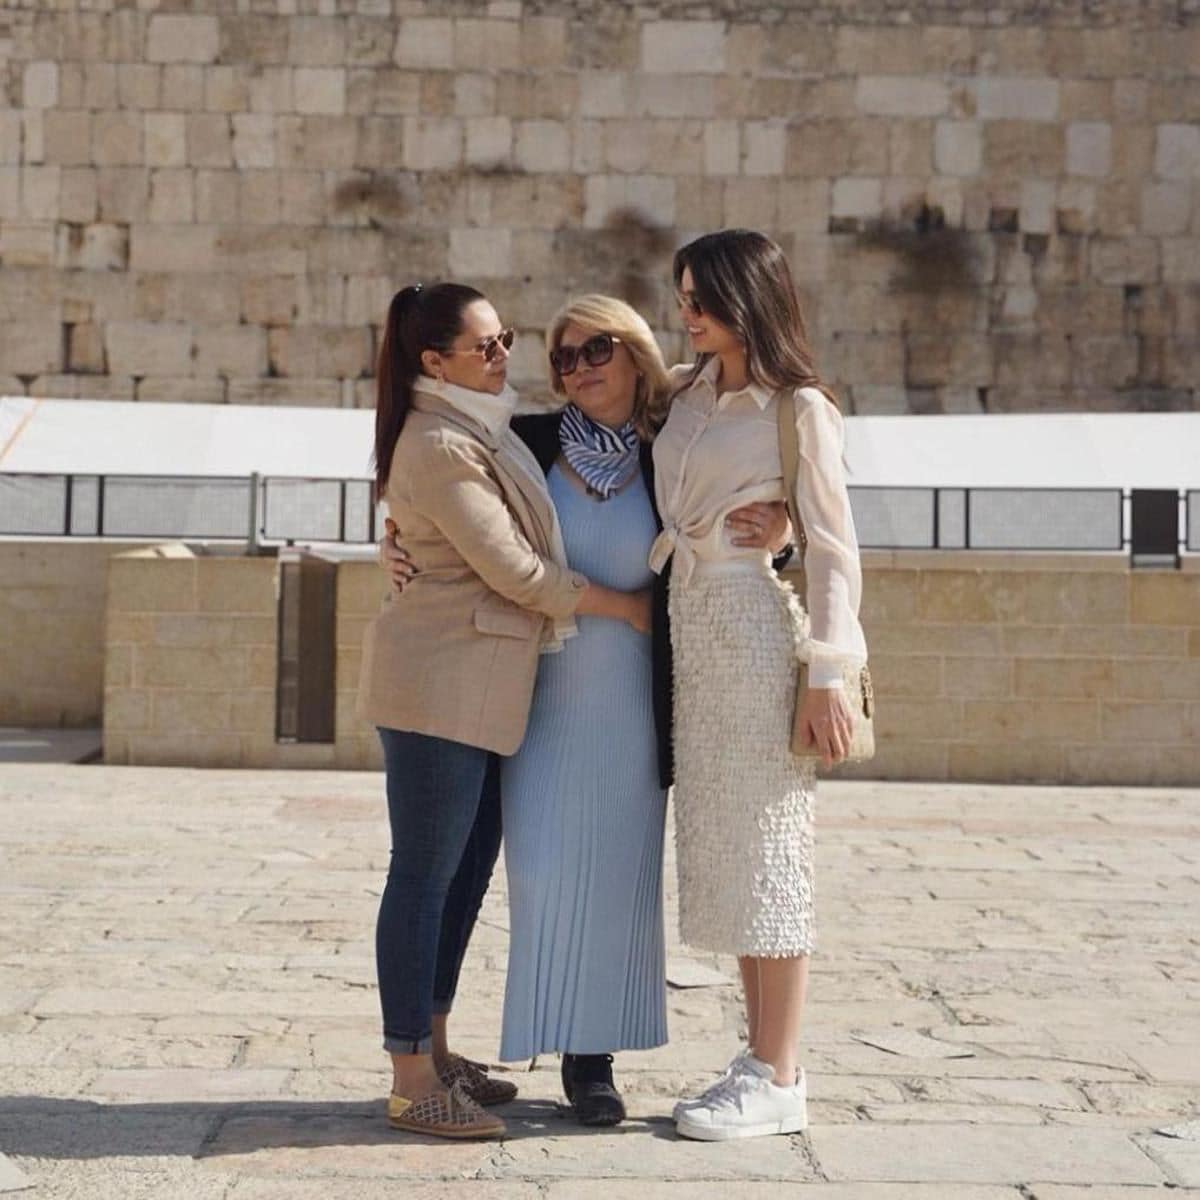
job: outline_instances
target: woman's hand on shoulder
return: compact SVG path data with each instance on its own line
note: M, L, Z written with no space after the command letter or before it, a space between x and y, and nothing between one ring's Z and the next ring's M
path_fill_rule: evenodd
M393 591L398 595L402 594L405 588L419 572L406 550L397 543L397 527L391 518L386 518L385 523L385 534L378 542L380 564L388 571Z
M797 718L807 742L821 754L823 765L828 768L844 760L849 753L853 732L852 716L843 688L809 688L805 690Z

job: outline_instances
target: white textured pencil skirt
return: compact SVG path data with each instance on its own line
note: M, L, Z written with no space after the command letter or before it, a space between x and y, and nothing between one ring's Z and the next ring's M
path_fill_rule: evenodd
M806 621L795 592L768 567L752 560L700 562L687 584L670 583L670 611L674 668L675 813L681 936L686 943L708 951L753 957L791 957L810 953L814 944L813 819L816 770L811 760L798 760L789 749L798 659L796 649Z

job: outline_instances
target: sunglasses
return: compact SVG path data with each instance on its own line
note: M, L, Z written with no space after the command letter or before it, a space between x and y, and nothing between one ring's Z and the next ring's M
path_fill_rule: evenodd
M451 355L458 354L471 355L481 354L487 363L494 362L501 347L507 352L512 349L515 339L515 330L511 327L502 330L499 334L487 338L473 348L468 350L452 348L441 352L445 355Z
M686 310L693 316L698 318L704 315L705 309L696 296L695 292L684 292L676 289L675 294L676 303L679 307Z
M614 344L621 340L608 333L598 333L577 346L571 345L558 346L550 352L549 359L551 366L560 377L572 374L577 368L581 358L588 366L597 367L609 363L613 358Z

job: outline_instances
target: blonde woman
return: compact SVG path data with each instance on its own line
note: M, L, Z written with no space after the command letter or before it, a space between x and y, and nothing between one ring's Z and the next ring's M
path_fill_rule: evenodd
M645 320L626 303L610 297L590 294L568 304L551 321L547 334L551 387L568 402L559 412L513 418L512 429L530 447L544 470L570 564L591 579L622 592L654 591L654 628L650 635L616 622L577 617L578 634L558 654L541 659L525 740L500 769L511 934L501 1058L508 1061L561 1051L563 1091L582 1125L615 1125L626 1113L611 1072L614 1052L658 1046L666 1040L662 883L665 788L670 785L671 671L665 588L647 565L658 530L650 440L665 417L669 382L660 350ZM730 532L754 547L775 546L786 538L787 523L781 505L755 505L730 515ZM408 572L402 552L384 544L399 586Z

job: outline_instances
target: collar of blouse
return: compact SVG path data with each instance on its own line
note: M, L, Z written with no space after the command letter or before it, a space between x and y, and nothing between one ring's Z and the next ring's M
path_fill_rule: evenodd
M746 386L735 391L726 391L718 396L717 385L721 364L719 358L714 355L705 365L692 386L707 395L710 401L714 400L718 408L723 408L736 399L743 397L750 397L761 411L766 409L775 393L752 380Z

